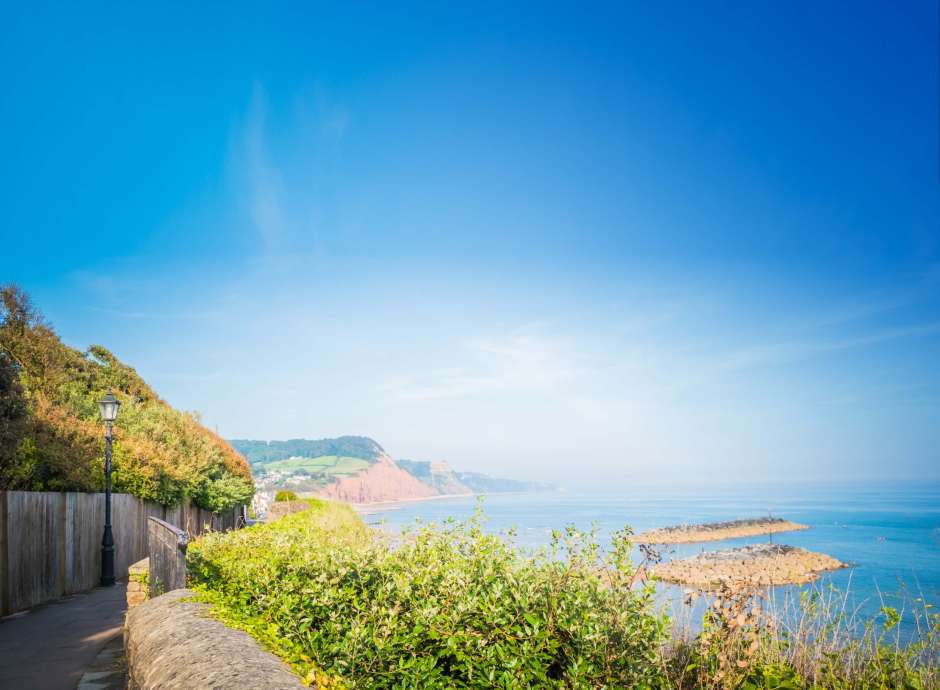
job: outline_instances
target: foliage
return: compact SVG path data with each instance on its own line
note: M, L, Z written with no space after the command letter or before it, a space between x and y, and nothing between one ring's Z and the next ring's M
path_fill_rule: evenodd
M903 616L892 607L882 607L883 623L859 619L852 615L847 593L839 593L833 588L803 590L798 598L786 598L780 607L760 589L741 584L720 589L705 612L702 632L694 637L680 635L664 652L664 664L672 686L680 690L738 688L746 690L794 690L805 688L832 690L902 689L907 690L937 690L940 686L940 618L921 600L921 607L909 611L906 618L912 627L910 636L902 640L900 625Z
M99 420L97 401L110 387L123 405L114 432L113 489L172 506L191 496L198 505L217 512L247 501L254 491L247 463L226 442L202 426L193 414L176 411L158 397L139 375L99 344L83 353L65 345L20 289L13 285L0 288L0 418L4 422L0 434L0 489L100 491L103 487L103 429Z
M314 509L233 533L207 535L189 546L190 572L192 585L225 621L246 629L291 663L302 676L322 687L365 688L627 688L664 687L658 651L664 640L665 620L652 612L651 587L636 587L636 572L630 560L629 531L617 535L606 557L591 536L571 530L555 535L551 547L534 553L524 552L510 540L484 533L479 515L467 522L421 528L398 543L372 536L345 506L320 502Z
M29 468L20 466L17 462L18 451L28 430L29 418L27 405L14 360L4 351L0 349L0 487L20 482L29 474Z
M190 577L199 598L214 605L212 610L227 623L245 629L294 666L303 678L323 688L673 688L677 690L855 690L872 689L937 690L940 686L940 621L927 605L915 616L885 606L881 624L853 621L844 599L814 591L776 611L774 599L742 584L712 593L700 633L666 635L667 619L653 614L650 585L636 586L637 573L630 561L629 530L617 535L605 558L591 536L570 529L554 536L551 547L532 554L518 549L509 537L484 534L479 515L467 522L422 527L395 542L369 532L348 506L312 498L311 509L265 525L226 534L208 534L189 546ZM918 633L903 644L899 629L905 621Z
M240 477L227 472L223 472L215 477L206 477L202 479L193 497L197 504L215 513L219 513L231 507L249 504L254 493L254 487Z
M294 439L283 441L264 441L241 439L232 439L228 442L257 470L262 468L269 463L296 458L318 458L322 456L335 456L355 458L372 463L384 452L383 448L371 438L356 436L343 436L335 438L314 440Z
M287 490L281 490L276 493L275 502L298 501L298 496L294 492Z

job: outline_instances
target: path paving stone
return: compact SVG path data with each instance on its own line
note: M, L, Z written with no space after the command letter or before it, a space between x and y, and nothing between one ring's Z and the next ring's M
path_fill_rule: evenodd
M89 667L84 672L77 687L78 690L124 690L126 685L126 667L124 659L123 640L123 635L119 634L107 643Z
M110 665L100 669L96 662L102 653L102 664L120 664L120 643L126 605L126 584L120 583L113 587L96 589L89 592L75 595L0 619L0 690L75 690L87 669L93 673L111 671ZM89 681L83 689L92 690L97 683L102 690L117 687L109 684L113 675Z

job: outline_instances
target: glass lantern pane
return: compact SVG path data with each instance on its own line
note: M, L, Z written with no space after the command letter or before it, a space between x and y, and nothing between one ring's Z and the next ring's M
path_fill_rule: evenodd
M99 409L101 417L104 421L114 421L116 418L120 404L114 396L110 395L99 402Z

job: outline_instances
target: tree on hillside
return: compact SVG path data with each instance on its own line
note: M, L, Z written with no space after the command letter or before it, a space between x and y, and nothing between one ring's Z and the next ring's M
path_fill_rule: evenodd
M254 489L248 465L225 441L201 425L194 415L171 409L137 373L101 345L93 345L85 353L65 345L20 288L10 285L0 287L0 448L0 489L97 491L103 487L103 443L97 401L110 388L122 403L121 416L115 431L113 488L171 506L191 497L200 506L217 512L249 501Z
M58 337L33 305L28 295L17 286L12 284L0 287L0 349L13 360L18 370L22 373L39 379L54 371L63 367L64 363Z
M0 286L0 357L3 361L6 411L16 418L0 443L3 466L0 481L5 489L48 490L96 490L100 483L86 469L93 467L99 454L97 440L75 425L70 425L62 410L52 404L51 395L61 388L70 371L80 365L80 354L63 345L52 328L33 305L27 294L15 285Z
M13 359L4 351L0 351L0 491L18 483L16 456L21 443L26 433L28 422L28 411L22 388L19 382L17 368Z

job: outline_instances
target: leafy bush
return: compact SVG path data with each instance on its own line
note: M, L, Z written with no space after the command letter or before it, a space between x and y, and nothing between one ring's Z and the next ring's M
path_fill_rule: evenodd
M167 505L176 505L189 496L202 508L219 511L247 502L254 491L248 464L222 439L201 425L196 415L173 410L133 370L100 345L92 346L84 353L65 345L20 289L14 286L0 287L0 489L101 491L103 487L103 427L99 419L97 400L110 388L122 404L114 430L113 479L114 491L129 493Z
M364 688L638 688L663 686L659 650L664 640L665 618L653 614L650 586L636 587L628 531L617 535L606 558L591 537L572 530L554 536L552 546L535 553L524 552L510 540L483 533L479 515L466 523L449 522L439 529L425 526L398 543L372 536L346 506L319 502L310 510L264 525L226 534L208 534L189 548L191 583L225 622L244 628L292 664L303 677L323 687Z
M871 689L936 690L940 687L940 619L922 599L905 613L909 634L902 637L899 623L903 616L894 608L882 607L883 621L859 618L854 612L847 594L828 586L799 590L796 597L787 592L782 602L768 596L763 589L740 583L723 587L713 594L705 613L702 631L695 635L679 633L664 653L664 664L670 687L680 690L722 690L727 687L748 690L795 690L809 687L818 690L867 690Z
M940 689L940 618L921 600L921 612L900 613L885 606L881 623L857 620L835 590L811 591L779 606L752 587L729 587L711 594L700 632L674 631L670 640L665 632L669 620L653 613L649 586L635 587L636 572L629 561L629 532L618 534L605 558L591 538L572 529L554 536L551 547L534 554L521 551L508 539L482 533L479 515L467 522L423 527L395 542L371 533L347 505L311 499L309 510L235 533L206 535L190 546L190 576L197 593L225 622L248 631L293 665L303 678L323 688L652 688L680 690L797 690ZM903 640L899 632L902 617L917 634Z
M243 479L228 473L221 473L216 477L205 477L198 486L193 498L198 505L215 513L219 513L228 508L249 504L254 493L254 487Z
M276 493L275 502L296 501L298 500L298 496L294 492L287 490L281 490Z

